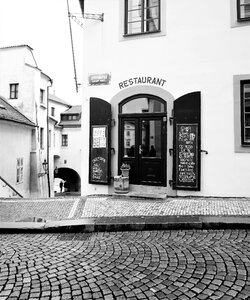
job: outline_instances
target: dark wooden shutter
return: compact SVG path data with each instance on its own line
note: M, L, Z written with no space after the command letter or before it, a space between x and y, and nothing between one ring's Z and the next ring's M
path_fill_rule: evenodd
M200 147L201 143L200 138L201 128L201 114L200 110L201 106L201 96L200 92L193 92L182 96L174 101L173 124L173 175L173 189L192 190L200 190Z
M89 183L110 184L110 165L111 125L111 105L104 100L97 98L90 98L90 137L89 170Z

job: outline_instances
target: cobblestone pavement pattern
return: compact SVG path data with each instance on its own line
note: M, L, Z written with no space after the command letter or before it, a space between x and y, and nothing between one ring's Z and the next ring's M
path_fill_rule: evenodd
M0 234L0 300L9 299L59 299L168 299L191 300L200 299L250 299L250 231L246 230L187 230L177 231L164 231L122 232L51 234Z
M119 198L114 196L112 197L77 197L61 198L35 199L20 199L16 200L4 199L0 199L0 222L23 221L29 217L39 217L48 220L65 220L87 218L110 217L139 216L154 216L199 215L228 216L232 215L243 216L250 216L250 198L241 199L229 198L189 198L169 198L162 200L127 198Z

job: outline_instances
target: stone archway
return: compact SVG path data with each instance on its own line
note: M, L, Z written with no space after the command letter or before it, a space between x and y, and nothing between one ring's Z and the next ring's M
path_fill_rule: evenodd
M54 174L54 178L60 178L67 183L67 192L80 192L81 188L81 180L79 174L74 170L70 168L58 168L56 173Z

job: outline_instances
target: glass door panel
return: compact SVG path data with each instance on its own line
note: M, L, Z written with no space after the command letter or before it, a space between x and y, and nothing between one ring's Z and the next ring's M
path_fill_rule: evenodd
M141 144L140 152L143 158L144 157L156 157L160 158L161 157L162 147L162 127L161 120L146 120L146 119L141 121L141 141L140 146Z
M123 156L126 157L135 157L135 121L124 121L123 126Z

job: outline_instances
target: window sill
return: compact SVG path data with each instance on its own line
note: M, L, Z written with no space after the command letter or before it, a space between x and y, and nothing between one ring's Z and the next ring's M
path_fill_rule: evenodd
M238 17L237 22L241 22L239 23L250 21L250 17L246 18L239 18Z
M149 32L143 32L128 34L124 34L123 37L131 37L136 36L147 35L151 35L156 34L162 32L159 30L155 31Z
M44 105L46 104L40 103L40 107L44 109L46 109L48 108Z

